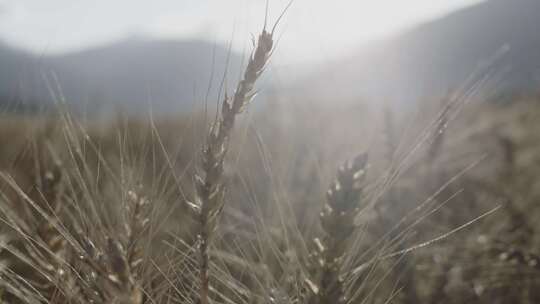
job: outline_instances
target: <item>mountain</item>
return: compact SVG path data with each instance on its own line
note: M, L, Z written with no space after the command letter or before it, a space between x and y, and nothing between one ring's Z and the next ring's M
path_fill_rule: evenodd
M419 99L437 98L465 84L467 78L475 74L480 75L491 73L494 84L497 79L496 89L488 86L489 93L508 94L540 89L540 0L491 0L474 5L449 14L439 19L417 26L388 39L365 46L353 51L351 55L325 66L302 84L301 91L312 92L323 99L341 100L345 99L354 100L361 98L407 102Z
M29 101L32 99L27 95L29 91L21 89L22 83L29 84L33 82L33 77L29 77L29 75L36 75L33 71L33 57L29 54L9 46L0 42L0 111L13 111L16 107L17 109L26 108L35 104Z
M86 111L104 111L115 107L134 112L147 109L151 104L153 111L167 111L175 109L184 109L205 98L212 72L214 69L213 84L208 98L212 102L216 100L220 81L228 63L228 76L237 79L242 57L220 45L195 40L187 41L173 41L132 38L112 44L78 52L53 56L36 56L0 45L0 96L12 103L36 104L50 106L54 101L50 88L55 92L58 86L68 104Z
M285 75L287 80L277 85L277 89L290 93L289 86L298 92L301 100L355 101L361 99L398 101L404 104L421 99L440 98L448 92L465 84L471 75L486 72L493 76L495 85L487 88L494 94L511 94L517 92L536 92L540 87L540 0L488 0L448 14L441 18L411 28L392 37L351 50L350 54L318 68L311 75L299 81L292 80L300 68L294 67ZM226 47L202 41L170 41L134 38L79 52L54 56L40 56L28 53L0 44L0 100L5 104L48 106L54 101L44 79L56 88L56 78L67 103L91 111L105 111L111 107L134 111L146 109L150 103L154 111L167 111L173 109L184 109L195 101L204 100L213 65L215 73L209 101L215 101L229 52ZM228 85L237 82L242 57L234 52L230 55ZM273 88L264 83L266 93Z

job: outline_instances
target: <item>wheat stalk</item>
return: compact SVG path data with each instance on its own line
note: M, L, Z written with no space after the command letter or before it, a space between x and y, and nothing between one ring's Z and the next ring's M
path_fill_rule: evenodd
M210 129L202 153L200 168L200 174L195 174L196 196L195 202L188 204L196 214L198 222L199 273L200 284L199 297L201 304L209 304L209 258L208 249L211 238L216 228L224 203L225 187L223 177L223 168L224 160L229 148L229 139L236 117L255 96L254 87L255 83L264 70L270 56L273 46L273 32L268 32L264 29L259 36L255 50L251 55L242 79L239 83L233 96L228 98L227 94L223 101L220 114Z

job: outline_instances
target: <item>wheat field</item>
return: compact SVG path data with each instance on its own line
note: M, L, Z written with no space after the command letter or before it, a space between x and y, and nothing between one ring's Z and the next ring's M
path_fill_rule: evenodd
M237 304L246 303L299 304L427 303L539 303L540 255L537 235L540 159L538 130L540 122L539 96L514 96L511 105L459 93L422 106L413 114L379 104L345 108L306 103L299 105L286 98L273 98L261 109L251 111L251 103L257 103L258 79L265 71L277 40L272 29L265 29L258 35L235 91L221 99L215 112L196 111L177 115L121 115L102 121L85 120L61 106L47 114L2 114L0 128L0 303L150 303Z

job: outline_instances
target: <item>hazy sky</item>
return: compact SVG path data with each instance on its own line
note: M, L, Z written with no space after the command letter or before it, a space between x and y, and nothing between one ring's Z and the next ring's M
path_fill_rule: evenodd
M200 37L214 41L232 41L235 48L241 51L249 46L251 33L256 34L261 27L264 19L264 0L62 0L0 0L0 38L14 45L21 46L40 53L53 53L79 49L135 35L147 35L167 37ZM305 62L312 60L329 60L333 57L351 50L355 46L393 33L413 24L435 18L457 8L480 2L476 0L296 0L279 28L282 38L276 55L282 63ZM289 0L270 0L270 21L274 20Z

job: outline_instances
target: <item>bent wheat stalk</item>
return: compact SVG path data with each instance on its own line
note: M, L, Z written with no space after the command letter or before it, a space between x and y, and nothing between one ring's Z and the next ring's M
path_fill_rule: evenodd
M222 104L220 113L210 129L202 153L200 168L200 173L195 175L196 195L196 201L188 204L196 214L198 221L198 243L200 270L199 276L200 282L199 297L200 304L208 304L209 282L209 257L208 250L210 241L220 216L224 203L225 186L223 179L223 163L229 147L229 138L235 122L236 115L240 114L245 107L255 95L254 85L264 70L273 48L273 32L268 32L264 29L259 36L256 47L249 60L242 79L239 83L232 97L225 96Z

